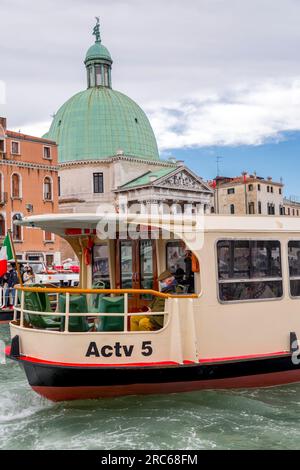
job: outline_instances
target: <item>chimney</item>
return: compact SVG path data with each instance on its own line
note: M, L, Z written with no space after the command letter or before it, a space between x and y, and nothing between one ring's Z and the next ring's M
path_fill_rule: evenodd
M5 131L6 131L7 125L7 119L3 117L0 117L0 126L2 126L4 130Z

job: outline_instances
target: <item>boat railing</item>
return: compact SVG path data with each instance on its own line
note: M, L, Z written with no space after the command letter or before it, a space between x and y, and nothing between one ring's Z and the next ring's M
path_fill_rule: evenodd
M189 295L184 294L180 295L174 295L160 292L150 289L90 289L68 288L52 288L34 287L16 286L18 294L18 300L14 308L14 323L18 322L20 327L40 330L42 329L50 331L52 330L67 333L74 331L70 328L70 324L74 318L80 318L86 320L85 327L88 324L87 319L93 320L90 324L89 328L75 332L87 332L91 331L104 332L99 328L100 322L104 318L108 317L114 320L118 318L122 320L116 329L112 328L104 331L117 331L130 332L130 318L133 316L139 316L144 317L149 316L153 317L162 316L166 317L169 313L165 308L164 311L147 311L132 309L129 308L129 299L135 296L149 296L162 298L166 300L173 298L198 298L198 296L193 294ZM86 312L71 312L71 299L73 295L82 296L96 295L104 297L123 296L122 311L111 312L98 311L97 307L91 308L88 307ZM44 298L48 297L49 302L44 302L44 304L52 307L47 310L29 309L26 297L30 293L41 294ZM64 309L59 307L60 296L64 297ZM40 320L51 316L51 322ZM32 319L28 323L28 318ZM98 318L98 323L94 321ZM36 321L39 317L40 321Z
M6 292L6 288L2 287L0 287L0 308L3 308L5 304L5 298Z

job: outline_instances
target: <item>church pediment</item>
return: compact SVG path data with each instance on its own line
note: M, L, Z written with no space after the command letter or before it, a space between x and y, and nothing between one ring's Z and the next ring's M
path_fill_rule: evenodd
M202 180L187 169L178 169L175 173L159 179L159 181L155 181L154 186L165 187L173 189L176 189L192 191L211 192L211 190Z

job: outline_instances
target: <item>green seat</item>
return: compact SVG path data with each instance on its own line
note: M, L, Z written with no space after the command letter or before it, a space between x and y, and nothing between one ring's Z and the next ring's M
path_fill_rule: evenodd
M86 316L69 316L69 327L68 332L85 332L89 331L94 324L89 324ZM86 295L82 294L78 295L73 295L73 293L70 297L70 306L69 313L88 313L87 299ZM59 312L64 313L66 309L66 295L62 293L59 297ZM65 317L63 317L61 329L64 330L65 326Z
M41 292L24 292L24 306L25 310L29 310L39 312L51 312L51 307L48 294ZM60 321L57 321L57 317L53 316L31 315L26 313L24 316L25 320L34 327L40 329L60 329Z
M104 313L124 313L124 296L119 297L101 297L99 307L99 312ZM100 321L98 327L98 331L124 331L124 316L106 316L104 317L100 317Z

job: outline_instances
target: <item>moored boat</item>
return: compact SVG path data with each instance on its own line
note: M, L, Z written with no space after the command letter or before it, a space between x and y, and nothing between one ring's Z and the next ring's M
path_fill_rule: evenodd
M300 334L300 227L297 218L215 216L171 217L139 215L101 214L63 214L54 216L34 216L24 219L21 224L52 232L66 239L72 246L80 261L80 288L46 288L38 286L20 286L14 319L10 325L12 340L6 354L21 364L33 390L51 400L66 400L134 394L166 393L219 388L264 387L300 381L300 362L298 354L298 338ZM172 279L167 289L165 281Z

